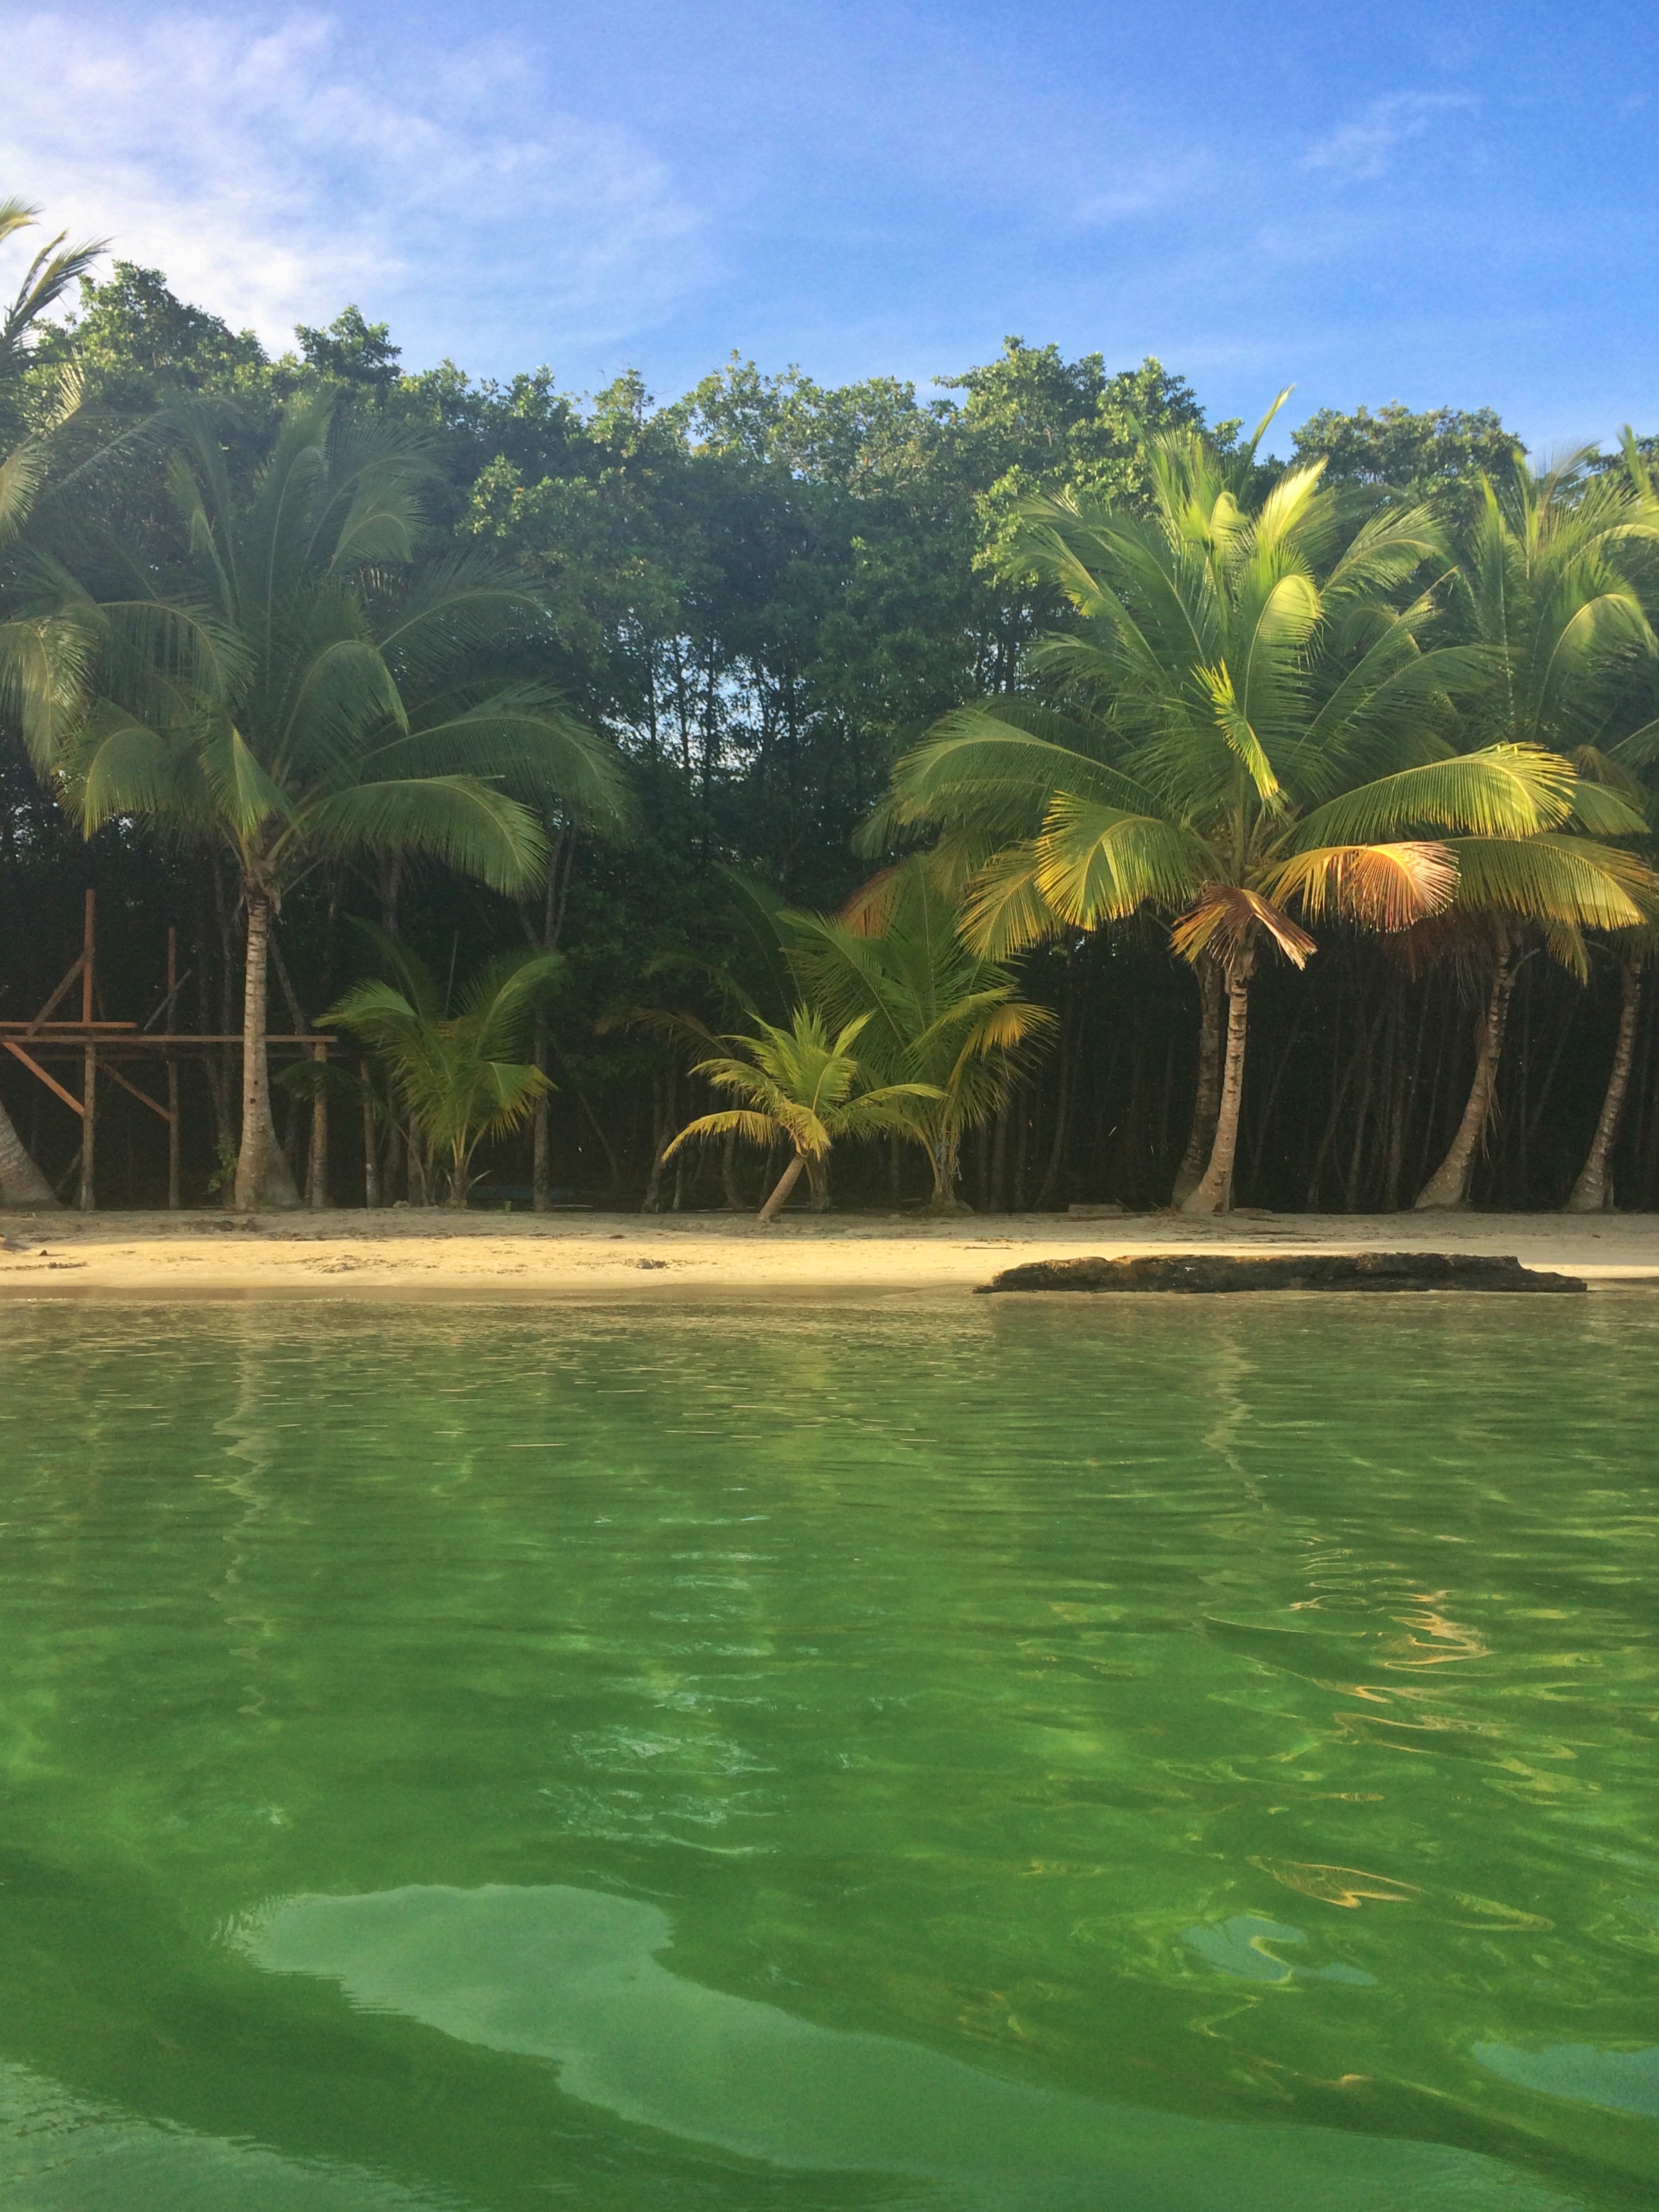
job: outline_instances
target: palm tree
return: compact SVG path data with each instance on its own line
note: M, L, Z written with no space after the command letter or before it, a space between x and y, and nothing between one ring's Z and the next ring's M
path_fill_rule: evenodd
M1521 844L1453 842L1460 872L1456 911L1471 924L1461 942L1484 952L1486 983L1472 1085L1449 1147L1415 1201L1419 1208L1462 1204L1492 1114L1515 969L1528 938L1541 939L1583 979L1589 974L1582 933L1587 927L1625 934L1643 929L1658 884L1641 861L1604 840L1642 836L1649 826L1637 807L1640 787L1615 763L1653 750L1652 726L1621 738L1617 728L1632 665L1659 654L1642 598L1659 551L1659 505L1626 433L1627 470L1592 476L1587 452L1536 474L1518 460L1502 482L1484 477L1459 573L1459 597L1468 628L1488 655L1488 679L1466 703L1468 724L1475 738L1549 749L1572 761L1571 817ZM1622 1081L1613 1097L1601 1176L1624 1095ZM1625 995L1633 1036L1633 988L1627 982Z
M562 955L526 950L494 960L463 988L456 1012L448 1012L446 992L418 957L382 932L370 931L396 981L369 981L346 994L324 1019L361 1036L385 1062L393 1094L406 1112L418 1143L422 1172L441 1159L447 1161L449 1206L464 1208L472 1183L471 1160L483 1139L520 1127L550 1086L542 1072L520 1059L537 1002L555 984L565 965Z
M954 1209L963 1136L1002 1106L1023 1069L1022 1050L1047 1039L1057 1025L1050 1011L1020 998L1012 973L968 948L957 928L957 909L923 859L916 856L876 878L833 918L792 914L783 922L793 941L791 963L813 1004L833 1023L864 1018L860 1060L882 1079L925 1082L938 1096L915 1106L913 1127L933 1171L933 1211Z
M694 1119L664 1151L667 1158L687 1142L730 1135L770 1148L781 1139L792 1156L757 1218L763 1223L774 1219L805 1168L814 1187L815 1211L826 1203L821 1174L834 1144L890 1131L914 1133L917 1104L940 1097L936 1085L910 1080L860 1089L861 1069L851 1049L872 1017L865 1014L844 1024L831 1036L820 1014L799 1006L787 1029L760 1019L757 1034L732 1034L724 1040L738 1048L737 1054L705 1059L692 1070L715 1088L745 1100L745 1105Z
M532 883L545 862L544 813L616 823L624 805L615 757L539 685L490 684L489 656L522 638L540 611L525 586L480 561L464 558L419 566L419 452L343 418L332 391L294 401L248 493L234 482L221 439L226 411L198 402L176 410L172 493L190 550L186 574L159 582L131 559L125 596L83 597L70 609L93 659L76 721L37 743L38 756L75 802L88 835L114 817L152 819L174 836L229 851L246 915L242 1127L234 1195L240 1208L298 1202L272 1125L265 1045L270 931L285 892L318 861L356 854L425 854L509 895Z
M14 396L31 356L42 319L85 275L105 250L108 241L89 241L66 248L66 233L60 233L35 253L11 302L0 313L0 430L9 440L20 430ZM35 228L41 210L15 197L0 201L0 246L22 231Z
M1228 1014L1214 1135L1203 1176L1182 1200L1183 1211L1212 1214L1230 1207L1243 1091L1250 981L1264 945L1302 967L1316 945L1286 906L1392 933L1443 910L1455 895L1458 873L1444 831L1515 837L1557 824L1569 811L1558 788L1570 772L1535 748L1503 744L1456 757L1436 726L1449 718L1448 695L1485 672L1479 649L1423 647L1419 637L1436 611L1431 593L1393 604L1424 562L1443 557L1437 529L1422 510L1374 513L1354 528L1339 496L1321 488L1322 463L1286 472L1253 513L1245 511L1243 471L1194 434L1162 438L1152 449L1153 510L1146 520L1066 498L1029 503L1016 557L1071 599L1077 630L1038 645L1031 665L1068 711L1014 697L950 714L896 769L892 799L869 835L903 823L935 823L967 889L963 932L973 949L994 958L1048 937L1110 925L1147 908L1172 916L1171 945L1181 957L1219 969Z
M0 556L14 549L22 534L51 461L52 421L32 435L22 435L23 422L15 398L40 320L88 270L104 246L93 242L65 249L62 233L34 255L10 304L0 313L0 444L10 447L0 455ZM0 1205L56 1207L56 1194L17 1134L3 1104L0 1103ZM29 688L24 676L38 648L38 639L29 625L5 619L0 610L0 712L17 713ZM40 210L15 198L0 201L0 245L36 222ZM60 419L72 410L76 394L71 379L66 380L55 416Z

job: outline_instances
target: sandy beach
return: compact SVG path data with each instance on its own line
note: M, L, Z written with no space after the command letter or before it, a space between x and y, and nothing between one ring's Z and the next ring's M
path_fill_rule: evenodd
M1222 1222L1188 1221L1169 1213L963 1217L948 1221L868 1215L793 1216L763 1229L747 1216L617 1214L569 1211L539 1217L398 1209L239 1218L223 1213L0 1215L0 1297L496 1296L605 1300L714 1295L881 1294L973 1290L1018 1261L1091 1255L1404 1250L1513 1254L1528 1265L1582 1275L1595 1287L1659 1283L1659 1215L1473 1214L1364 1216L1235 1215Z

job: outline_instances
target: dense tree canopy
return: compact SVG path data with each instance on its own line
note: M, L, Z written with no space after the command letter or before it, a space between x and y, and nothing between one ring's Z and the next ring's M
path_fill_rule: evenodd
M718 1102L682 1043L613 1017L672 997L707 1034L731 1032L758 958L731 871L822 926L850 962L880 902L834 919L872 870L931 840L949 809L885 811L893 769L970 719L1017 731L1059 708L1098 734L1065 740L1142 780L1184 853L1182 892L1053 908L1041 928L969 936L960 963L1030 1012L1018 1045L947 1145L902 1148L902 1199L1000 1206L1166 1203L1221 1066L1225 993L1168 925L1235 890L1290 902L1319 949L1304 970L1257 964L1221 1201L1375 1207L1409 1200L1455 1141L1482 1066L1492 1077L1465 1182L1485 1201L1562 1204L1602 1126L1616 1043L1627 1083L1607 1136L1607 1182L1623 1203L1659 1194L1659 1029L1620 926L1646 916L1644 811L1654 771L1656 578L1629 519L1648 499L1640 442L1552 478L1559 535L1579 530L1605 605L1583 619L1525 581L1528 485L1519 442L1488 408L1379 406L1310 416L1273 460L1156 360L1123 369L1020 340L926 391L884 377L835 389L737 358L666 402L628 374L594 395L566 393L548 368L479 383L453 362L408 374L392 332L350 307L279 356L171 290L163 273L56 247L5 327L0 368L4 451L25 453L30 511L0 551L0 622L57 651L64 747L33 744L20 646L0 699L0 1018L32 1015L76 951L82 889L99 890L103 1010L143 1022L162 997L169 927L184 976L167 1026L230 1034L242 1027L246 930L268 850L294 853L266 922L283 1026L303 1032L371 971L354 914L394 931L434 975L471 976L515 950L563 955L558 992L534 1012L534 1125L482 1141L479 1195L708 1205L757 1197L763 1159L672 1139ZM584 805L503 739L434 769L534 825L521 867L453 867L442 836L304 840L296 828L321 781L270 800L254 843L232 837L205 732L234 727L236 612L210 572L232 515L254 516L273 464L310 422L310 452L396 456L398 544L373 548L312 641L328 658L328 622L376 652L400 602L469 576L499 580L500 618L481 629L434 613L431 651L352 724L364 757L504 701L612 763L618 804ZM1492 933L1373 928L1357 893L1313 908L1280 870L1300 849L1293 822L1368 777L1509 744L1559 761L1561 791L1533 826L1601 839L1630 910L1584 904L1503 932L1505 1028L1491 1035ZM1215 652L1166 659L1164 690L1125 640L1152 635L1129 550L1172 530L1168 454L1205 455L1212 532L1298 499L1316 515L1273 580L1271 747L1255 765L1234 731L1252 819L1240 842L1187 806L1164 734L1196 709L1224 751L1238 622L1219 618ZM368 1063L371 1160L313 1139L319 1092L278 1085L270 1145L342 1203L408 1189L410 1131ZM228 1189L225 1164L245 1136L229 1048L184 1066L185 1196ZM67 1111L8 1056L0 1098L47 1179L68 1188L78 1138ZM105 1200L154 1203L166 1170L154 1123L118 1097L99 1170ZM88 775L118 708L198 777L191 807L161 806L129 738L91 804ZM1116 658L1077 584L1078 533L1118 550ZM888 1139L834 1156L841 1200L890 1204L896 1157ZM1008 854L985 823L980 848L933 879L980 915ZM1425 809L1349 837L1421 848L1472 827L1470 807ZM1567 638L1553 675L1517 661L1503 617L1524 600L1528 635ZM1345 547L1370 546L1365 592L1330 595ZM1415 917L1448 904L1419 862ZM831 1038L854 1011L845 990L818 1010ZM1013 843L1063 828L1044 799ZM755 986L750 1013L791 1025ZM899 1072L871 1047L866 1085Z

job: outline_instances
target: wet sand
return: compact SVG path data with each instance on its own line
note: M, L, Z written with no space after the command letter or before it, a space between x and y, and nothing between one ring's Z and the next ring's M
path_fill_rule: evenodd
M1 1215L0 1297L108 1293L145 1297L385 1295L533 1297L609 1302L617 1298L971 1291L1015 1261L1094 1255L1408 1250L1513 1254L1528 1266L1580 1274L1595 1287L1659 1283L1659 1214L1583 1216L1462 1212L1358 1217L1250 1214L1206 1223L1163 1212L959 1217L947 1221L869 1214L794 1215L763 1228L750 1217L711 1213L647 1216L569 1210L543 1216L403 1209L270 1214L248 1221L222 1212Z

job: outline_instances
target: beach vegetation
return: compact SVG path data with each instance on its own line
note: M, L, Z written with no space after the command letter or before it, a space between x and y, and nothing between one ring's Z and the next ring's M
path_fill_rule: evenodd
M710 1111L770 1112L712 1080L727 1061L805 1110L811 1052L853 1103L895 1091L878 1146L835 1144L842 1202L997 1211L1092 1203L1330 1208L1659 1204L1659 996L1647 988L1659 750L1659 571L1650 435L1538 464L1478 393L1419 410L1388 400L1244 428L1160 362L1120 367L1019 337L927 390L882 375L836 386L734 357L681 395L658 399L635 373L579 398L544 368L483 383L451 362L410 368L390 331L348 303L276 351L145 267L52 237L0 322L0 1021L33 1018L79 949L84 891L97 892L101 1015L211 1038L177 1063L181 1190L254 1206L427 1197L456 1170L359 1030L320 1027L362 978L419 1007L352 925L373 921L434 976L558 955L558 994L531 993L526 1034L490 1064L535 1070L526 1111L467 1125L462 1182L488 1175L533 1202L746 1206L738 1129L703 1142ZM48 1205L75 1175L75 1118L9 1049L0 1053L0 1200ZM98 1116L131 1127L98 1156L102 1197L155 1203L166 1162L143 1102L106 1083ZM772 1117L768 1184L791 1169L821 1200L828 1152ZM325 1127L330 1099L363 1109L362 1176ZM305 1066L271 1088L270 1037ZM26 242L33 211L8 203L0 229Z

